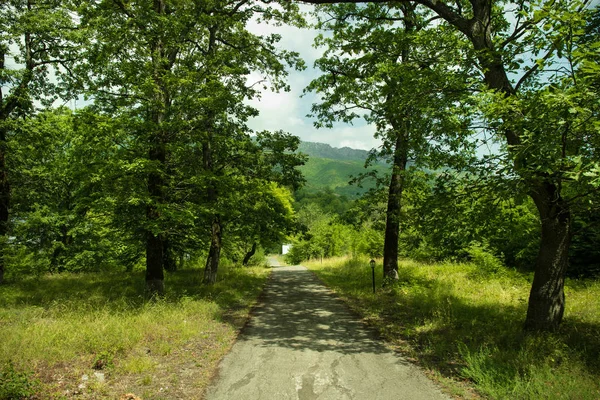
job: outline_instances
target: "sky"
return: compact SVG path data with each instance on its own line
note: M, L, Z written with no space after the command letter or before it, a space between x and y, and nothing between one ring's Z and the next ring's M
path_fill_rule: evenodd
M340 123L331 129L325 128L318 129L314 127L314 118L306 117L310 113L311 105L318 100L314 93L309 93L301 97L304 89L313 79L319 76L320 70L313 68L315 61L324 49L315 49L313 45L314 37L319 33L315 30L303 29L288 26L276 27L254 22L248 26L249 30L258 34L279 33L282 37L278 47L288 50L298 52L305 62L307 67L304 71L289 71L288 82L291 88L290 92L274 93L270 91L263 91L261 99L249 102L260 111L260 116L250 122L250 127L256 131L265 130L284 130L299 137L304 141L327 143L334 147L346 147L369 150L380 145L380 141L373 138L374 128L368 125L362 120L358 120L352 125ZM302 11L309 11L313 6L301 5Z

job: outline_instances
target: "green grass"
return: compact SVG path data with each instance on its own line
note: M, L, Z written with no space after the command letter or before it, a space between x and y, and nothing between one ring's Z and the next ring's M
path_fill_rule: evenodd
M447 263L428 265L407 261L400 262L400 281L382 290L379 271L377 293L373 296L371 286L371 273L367 260L336 259L328 262L305 264L371 324L377 328L388 341L421 365L443 384L451 394L461 397L483 397L497 399L600 399L600 281L568 281L566 287L567 307L563 324L559 333L549 334L523 333L522 325L526 312L531 277L504 269L495 273L483 273L476 265Z
M196 269L179 271L166 277L167 296L163 299L150 301L144 295L144 277L142 272L127 274L62 274L25 279L0 286L0 374L8 376L25 391L34 384L37 397L45 399L78 397L94 399L114 399L127 392L145 393L144 399L190 397L186 392L201 393L214 371L218 361L230 347L265 282L269 269L257 268L222 268L217 284L209 287L201 284L201 271ZM184 376L176 385L162 385L180 375L184 371ZM104 374L104 382L94 376L95 371ZM3 394L0 385L0 399L12 397ZM83 375L90 379L83 383Z

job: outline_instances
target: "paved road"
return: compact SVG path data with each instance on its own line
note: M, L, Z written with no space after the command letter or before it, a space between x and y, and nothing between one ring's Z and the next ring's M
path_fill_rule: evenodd
M333 296L311 273L301 266L287 267L275 267L260 304L255 309L251 319L230 352L221 363L218 375L206 393L206 399L276 400L285 399L309 400L314 399L391 399L447 399L418 369L382 346L345 307L341 301Z

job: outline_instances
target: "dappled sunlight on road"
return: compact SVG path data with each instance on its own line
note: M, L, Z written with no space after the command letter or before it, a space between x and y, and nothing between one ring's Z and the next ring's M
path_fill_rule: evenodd
M273 272L259 303L253 311L252 316L229 355L222 362L219 375L207 393L207 399L253 398L258 399L444 399L443 395L425 376L420 370L382 345L373 332L365 328L360 320L311 273L301 266L280 266L272 264Z

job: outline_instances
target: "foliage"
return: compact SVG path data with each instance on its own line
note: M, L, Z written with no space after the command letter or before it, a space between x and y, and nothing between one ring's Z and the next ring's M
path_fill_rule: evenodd
M230 242L260 241L266 246L282 240L294 227L293 211L282 187L298 188L303 178L296 168L304 161L295 151L299 139L283 132L258 132L254 138L245 123L258 113L245 101L259 96L262 87L286 91L287 68L304 68L297 54L276 47L280 36L252 34L245 25L255 17L266 23L303 25L297 5L286 3L245 2L237 6L227 2L200 3L159 1L153 3L93 2L39 2L32 6L19 1L2 4L1 33L2 81L9 84L2 100L1 142L7 141L8 172L12 196L10 221L0 224L11 232L1 240L11 276L67 271L94 271L124 268L130 271L146 259L151 279L162 280L162 268L175 269L175 259L195 258L211 241L210 228L216 214L226 224ZM32 103L48 95L48 107L60 93L67 94L85 94L88 106L75 112L63 108L34 111ZM22 70L5 69L5 55L25 64ZM21 121L3 119L11 114L13 103L20 104ZM261 86L247 80L249 74L260 75L259 83L270 82ZM47 78L51 72L60 78L57 86ZM54 72L47 69L51 65L61 65Z
M504 271L504 266L501 260L490 252L487 245L476 242L472 242L467 251L471 262L478 266L478 273L485 275L494 274L498 274Z
M238 205L234 213L225 223L227 229L226 246L239 248L241 253L236 257L241 260L254 244L258 244L261 249L280 244L286 241L287 237L296 232L296 216L292 204L292 195L288 189L280 186L273 182L263 182L256 180L250 183L246 192L242 198L238 187L238 198L234 200ZM258 263L259 255L253 255L257 259L254 263Z
M441 1L419 0L414 2L405 0L391 5L393 11L422 7L433 12L466 38L478 69L480 85L474 96L482 132L490 132L504 150L499 157L488 157L484 171L495 170L514 191L529 196L537 209L542 233L526 321L526 329L549 331L559 329L565 307L563 283L567 269L573 216L594 208L598 191L598 152L597 133L598 129L597 74L597 42L592 18L596 12L586 1L520 2L514 8L503 2L492 0L452 4ZM384 0L372 0L364 8L388 5ZM356 7L355 2L340 0L340 9ZM469 57L460 57L456 63L473 64ZM306 0L317 5L331 1ZM383 32L394 31L390 27Z
M256 142L252 140L246 122L258 112L245 102L260 95L254 82L248 82L247 75L254 73L268 77L273 90L285 90L286 67L302 68L303 64L295 53L277 49L278 35L253 35L245 25L254 16L261 15L264 20L295 22L296 6L287 5L282 12L275 12L272 6L257 1L236 5L226 2L206 3L167 3L161 0L152 5L114 3L84 4L78 9L84 25L93 33L78 68L97 107L128 129L132 151L129 155L138 175L136 182L148 182L131 195L123 197L126 203L134 202L140 213L128 226L141 232L146 248L147 281L163 282L162 268L173 269L172 254L192 251L200 244L210 245L207 262L215 275L219 262L221 241L224 227L246 211L241 208L256 187L266 182L288 180L285 184L297 185L301 179L295 167L302 162L293 154L284 154L298 144L296 138L282 132L258 133ZM247 220L250 229L260 230Z
M307 187L295 192L295 208L300 209L309 205L310 204L316 204L323 212L333 215L344 215L348 210L352 203L348 197L336 193L332 190L327 188L327 189L316 191L312 191ZM312 177L305 175L307 181L311 186L313 183Z
M532 269L537 251L539 230L539 222L535 214L534 208L530 201L522 200L520 204L502 191L493 189L468 175L457 175L447 172L434 177L423 175L415 179L406 196L407 206L406 222L402 227L400 242L405 256L416 257L422 260L467 259L469 255L469 250L475 242L486 243L485 247L508 266Z
M471 149L464 137L469 134L470 114L461 111L468 109L467 83L471 80L472 70L468 63L458 64L457 59L470 57L461 38L446 25L429 25L430 13L425 9L404 5L368 3L364 4L349 3L322 6L315 11L318 28L332 33L318 35L315 45L326 49L316 64L324 73L309 84L306 90L319 93L323 99L312 107L316 127L330 127L337 121L349 123L361 117L376 127L375 137L382 140L382 147L371 152L369 164L373 163L374 155L391 161L400 142L406 159L421 165L433 164L439 166L455 157L465 158Z
M5 364L0 364L2 367L0 370L0 400L14 400L28 398L35 394L39 384L39 382L31 377L32 374L28 372L17 371L13 363L10 361Z
M111 225L112 219L104 214L105 208L101 206L102 193L98 188L100 181L99 171L103 169L102 164L88 155L109 152L105 141L91 141L86 132L80 129L79 116L66 109L62 108L43 112L23 122L9 139L9 155L8 164L13 181L12 190L13 202L12 231L14 239L4 254L11 273L37 273L66 271L95 271L114 268L132 263L119 255L119 249L127 245L125 236Z
M300 264L303 260L319 259L347 255L366 255L373 257L381 256L383 245L383 232L373 227L371 221L366 220L356 225L349 224L343 220L346 213L342 215L325 212L316 202L307 202L298 210L298 221L303 232L295 236L292 241L292 247L286 255L286 262L293 264Z

